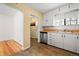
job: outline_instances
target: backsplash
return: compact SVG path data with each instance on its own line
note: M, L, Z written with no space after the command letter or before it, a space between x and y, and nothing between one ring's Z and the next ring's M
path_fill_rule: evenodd
M56 29L67 30L78 30L79 28L79 26L45 26L41 28L46 29Z

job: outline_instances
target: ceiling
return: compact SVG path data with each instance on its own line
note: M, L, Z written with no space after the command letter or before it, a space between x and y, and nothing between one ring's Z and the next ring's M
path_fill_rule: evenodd
M67 4L65 3L25 3L25 5L37 10L44 13L50 10L62 5Z

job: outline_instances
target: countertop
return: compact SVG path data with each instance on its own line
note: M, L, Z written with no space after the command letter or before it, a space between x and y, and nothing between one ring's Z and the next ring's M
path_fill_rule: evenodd
M39 32L66 32L66 33L70 32L72 34L79 35L79 29L77 30L57 30L59 29L53 30L48 29L46 30L42 30Z

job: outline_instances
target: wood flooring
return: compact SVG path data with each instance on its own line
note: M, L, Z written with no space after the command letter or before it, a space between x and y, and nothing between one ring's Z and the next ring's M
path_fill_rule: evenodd
M38 44L37 39L32 39L31 42L32 43L30 48L25 50L26 51L19 52L21 53L14 54L14 56L76 56L78 55L71 52L61 49L51 46L45 44L39 43Z
M37 39L32 39L31 42L31 47L30 48L23 51L22 48L22 46L15 41L14 40L0 41L0 56L10 56L8 55L13 56L76 56L78 55L71 52L61 49L51 46L41 43L39 43L38 44Z
M0 56L7 56L15 54L22 51L22 46L20 44L13 40L8 40L6 41L0 41Z

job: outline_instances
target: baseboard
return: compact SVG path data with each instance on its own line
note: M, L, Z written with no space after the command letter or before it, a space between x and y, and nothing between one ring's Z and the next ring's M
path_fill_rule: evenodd
M24 50L29 49L27 48L31 48L29 46L25 48L22 49Z

